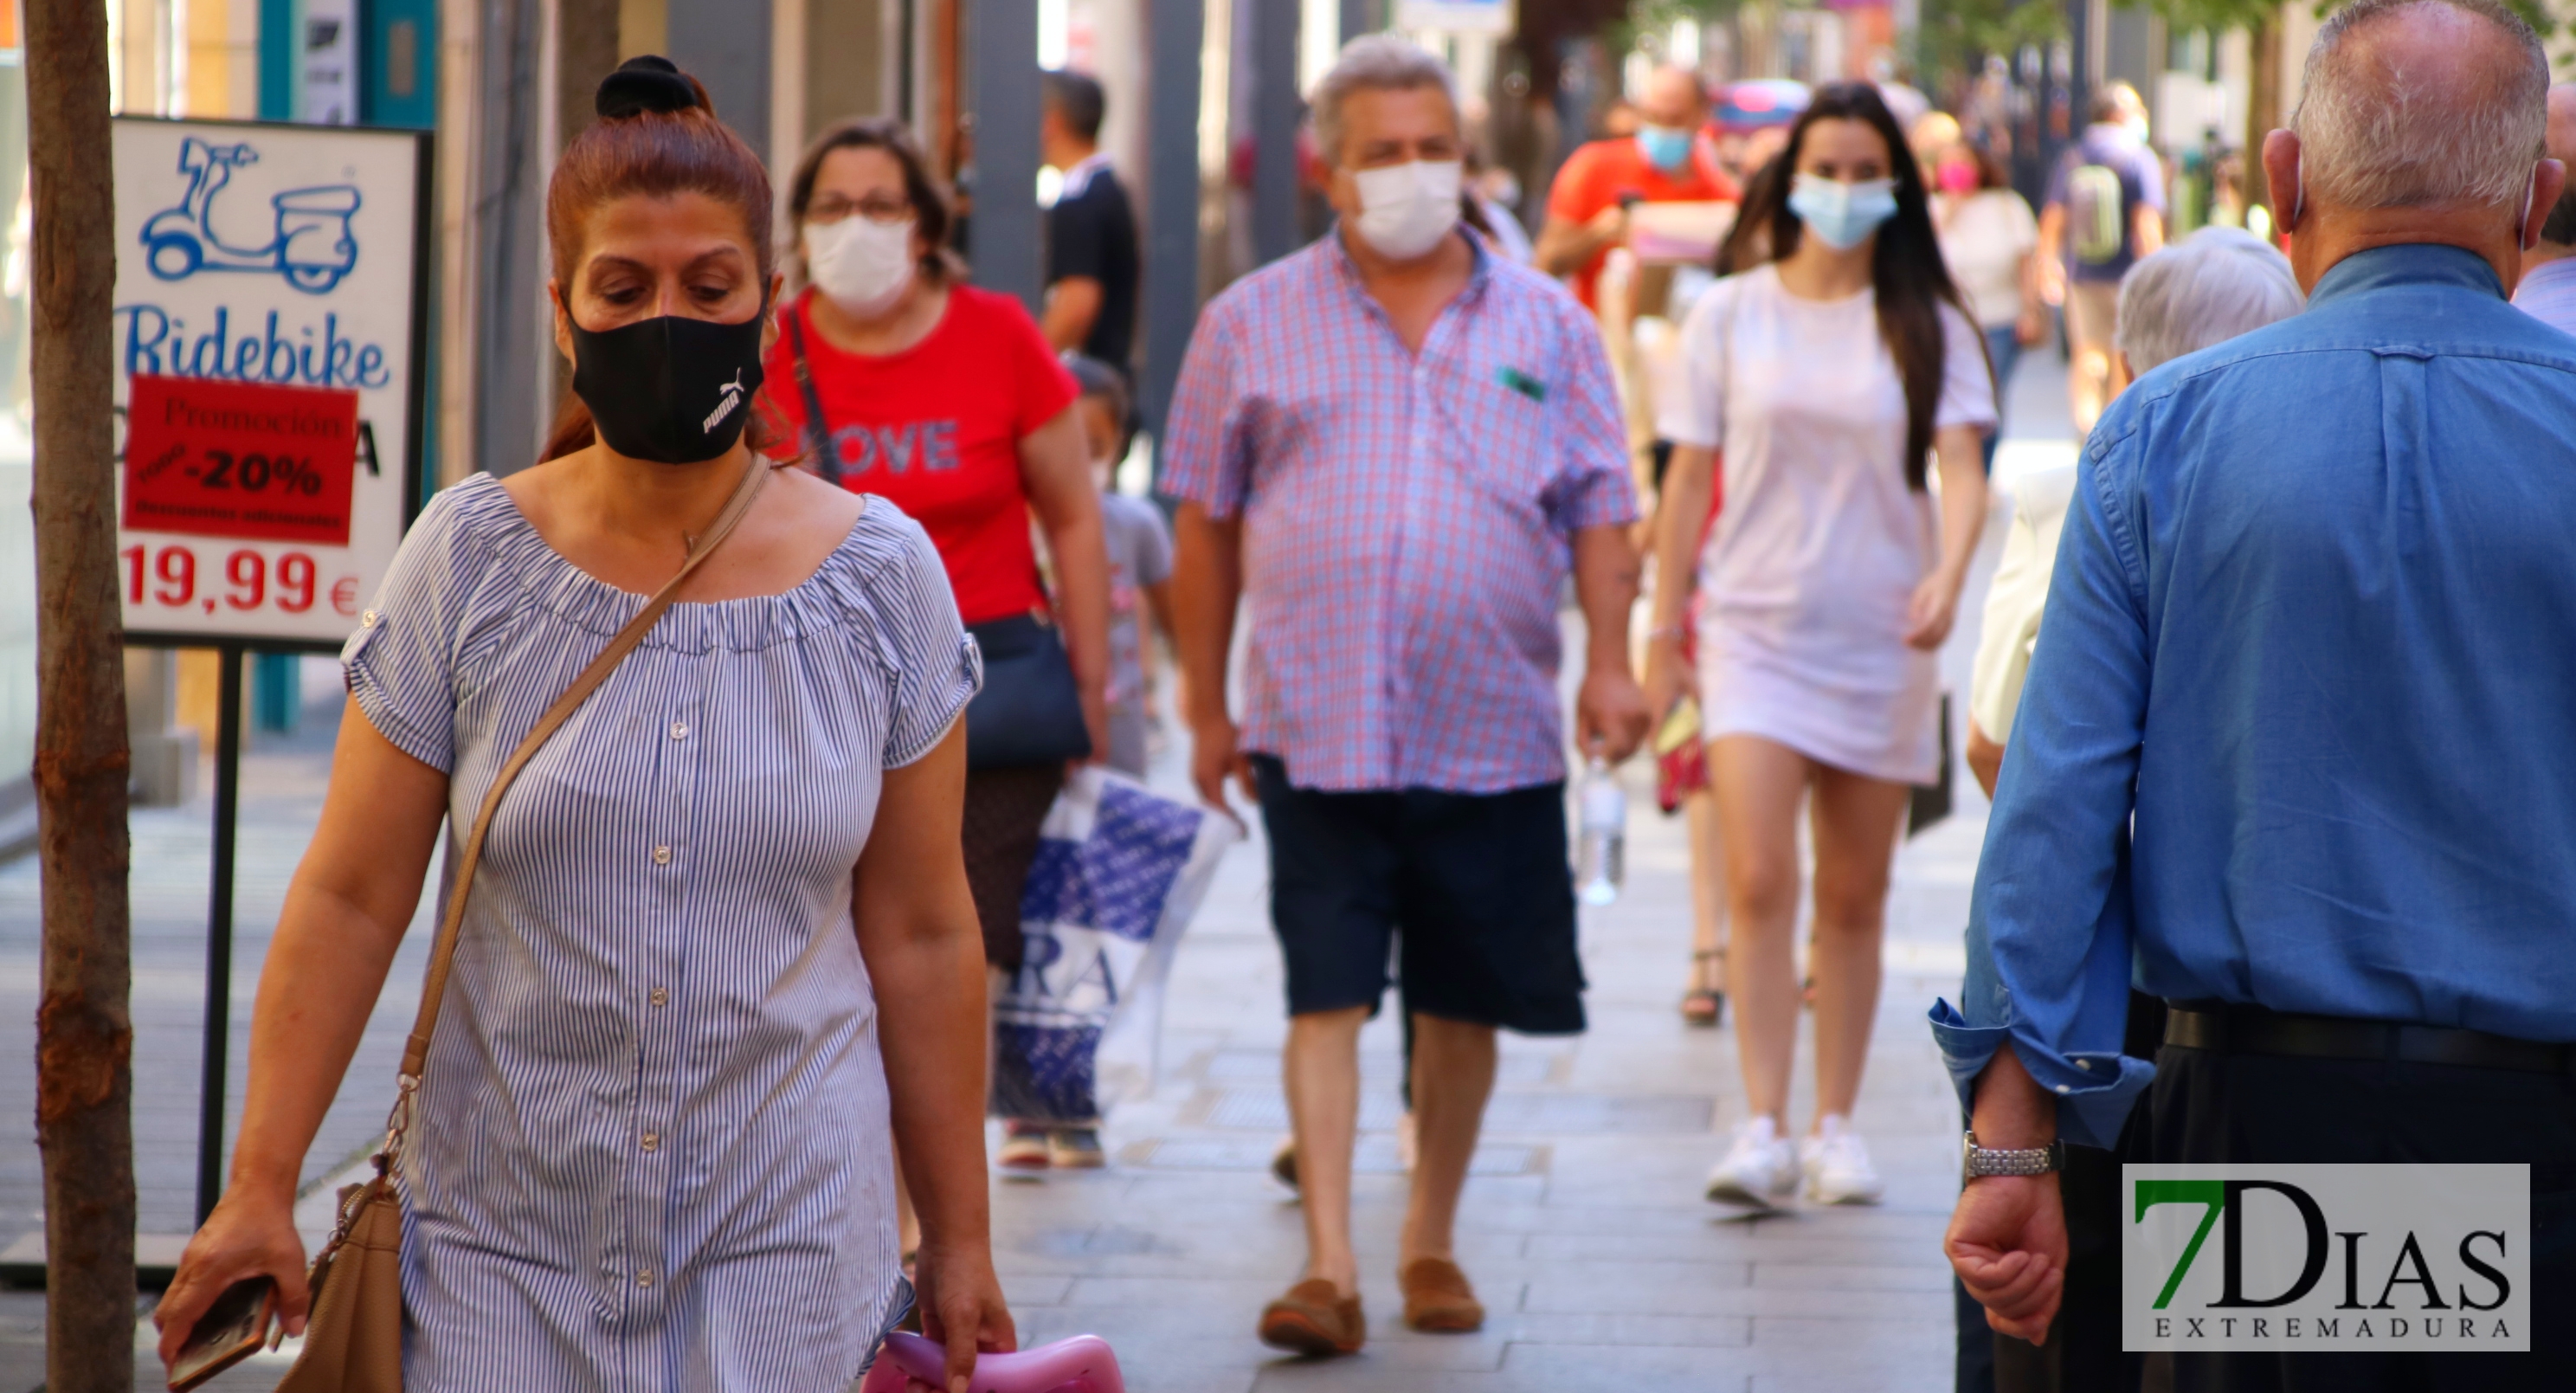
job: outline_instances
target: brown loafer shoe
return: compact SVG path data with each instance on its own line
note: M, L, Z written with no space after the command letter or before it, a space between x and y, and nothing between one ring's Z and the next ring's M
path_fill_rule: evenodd
M1311 1356L1345 1355L1357 1352L1366 1341L1366 1324L1358 1294L1340 1295L1330 1281L1318 1278L1303 1280L1265 1308L1259 1324L1259 1338L1269 1346Z
M1404 1298L1404 1321L1412 1330L1428 1333L1468 1333L1482 1328L1485 1312L1465 1274L1453 1261L1437 1258L1421 1258L1405 1266L1398 1277Z

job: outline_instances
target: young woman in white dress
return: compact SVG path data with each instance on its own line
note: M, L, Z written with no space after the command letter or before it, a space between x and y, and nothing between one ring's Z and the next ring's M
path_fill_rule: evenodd
M1661 432L1677 444L1662 496L1647 692L1657 711L1697 686L1721 833L1732 935L1727 965L1749 1113L1707 1187L1712 1200L1768 1208L1803 1186L1812 1202L1874 1202L1884 1190L1851 1123L1880 987L1881 932L1893 852L1911 789L1939 773L1937 650L1949 634L1987 506L1980 437L1994 423L1993 382L1980 336L1944 267L1920 173L1884 101L1865 83L1823 87L1789 136L1790 194L1773 216L1771 262L1721 281L1696 303L1682 332L1688 389L1665 406ZM1804 1140L1791 1142L1786 1111L1801 999L1793 942L1800 894L1799 816L1810 801L1814 848L1812 975L1815 983L1817 1116ZM1681 625L1698 588L1697 672L1680 661ZM1722 466L1725 505L1703 549L1694 535Z

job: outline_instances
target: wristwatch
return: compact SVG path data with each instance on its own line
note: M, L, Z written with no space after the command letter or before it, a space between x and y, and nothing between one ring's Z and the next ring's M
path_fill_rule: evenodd
M2044 1147L2025 1149L1996 1149L1981 1147L1971 1130L1963 1138L1963 1181L1983 1176L2033 1176L2060 1171L2063 1165L2063 1147L2060 1141L2053 1139Z

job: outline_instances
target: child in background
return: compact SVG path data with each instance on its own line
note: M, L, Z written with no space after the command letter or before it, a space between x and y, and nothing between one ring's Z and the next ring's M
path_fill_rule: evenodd
M1101 508L1110 566L1111 607L1109 641L1111 664L1108 686L1109 767L1141 779L1146 772L1149 731L1152 725L1152 643L1146 620L1168 641L1172 633L1169 583L1173 544L1163 515L1151 502L1115 491L1112 475L1130 443L1128 387L1105 361L1069 353L1063 361L1080 386L1078 407L1101 493Z

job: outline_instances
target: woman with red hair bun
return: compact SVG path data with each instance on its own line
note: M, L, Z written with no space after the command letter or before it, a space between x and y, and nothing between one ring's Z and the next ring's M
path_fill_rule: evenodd
M271 1278L289 1331L302 1330L311 1300L293 1209L311 1145L366 1027L446 824L452 974L405 1066L412 1115L395 1156L402 1197L403 1386L418 1393L597 1388L844 1392L915 1298L899 1268L891 1137L898 1136L925 1236L917 1267L923 1328L947 1343L951 1378L1015 1337L990 1261L981 1117L985 1071L982 951L960 849L965 708L981 672L927 534L894 506L770 464L753 406L777 291L766 171L689 78L663 59L637 58L601 84L597 120L564 150L547 198L556 344L573 364L572 399L539 465L450 487L424 509L343 657L350 693L320 827L291 887L259 985L246 1107L227 1195L192 1240L159 1313L166 1361L215 1297L243 1278ZM631 624L650 626L558 726L539 721Z

